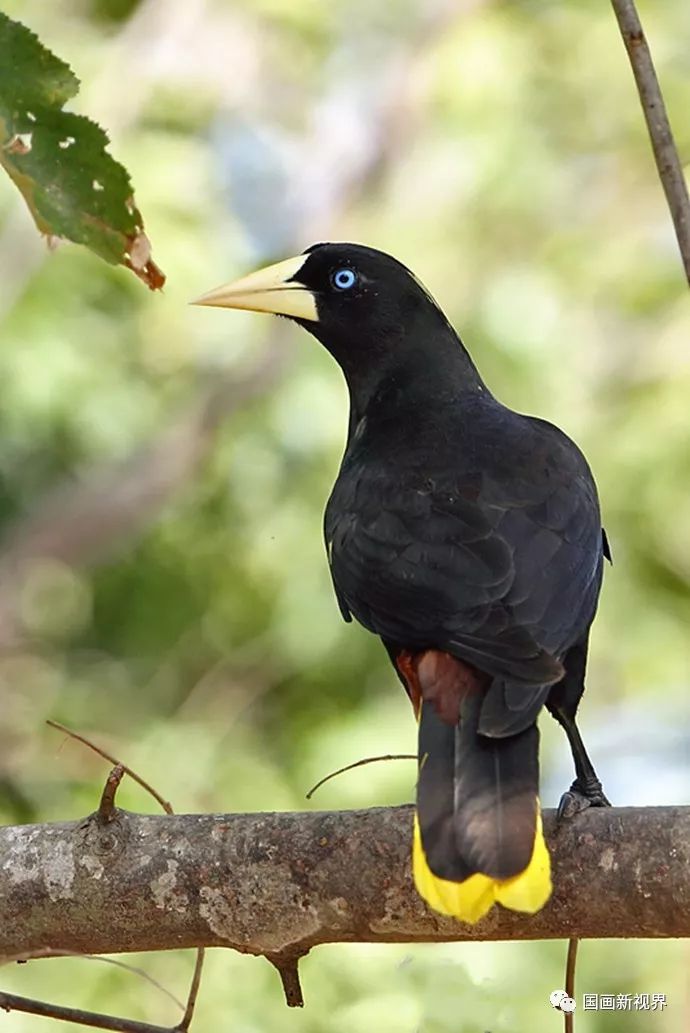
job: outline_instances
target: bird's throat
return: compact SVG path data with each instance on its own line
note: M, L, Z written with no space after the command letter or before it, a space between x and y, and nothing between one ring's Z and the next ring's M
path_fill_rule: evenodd
M349 366L341 362L350 395L351 419L351 432L363 418L374 419L385 417L404 419L407 411L423 409L430 413L447 404L456 405L478 395L491 396L471 358L458 338L454 333L452 342L439 342L440 361L432 364L423 352L406 349L401 354L385 357L375 364Z

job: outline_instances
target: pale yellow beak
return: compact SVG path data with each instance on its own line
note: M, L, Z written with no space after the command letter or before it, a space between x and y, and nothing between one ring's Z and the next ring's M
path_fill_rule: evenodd
M300 255L267 267L226 285L217 288L194 300L192 304L204 306L223 307L264 312L317 322L318 316L314 294L305 286L292 279L306 262L308 256Z

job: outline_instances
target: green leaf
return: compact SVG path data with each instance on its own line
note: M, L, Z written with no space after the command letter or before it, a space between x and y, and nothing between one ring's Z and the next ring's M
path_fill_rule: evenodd
M106 150L109 141L106 132L88 118L63 110L64 104L78 93L79 82L70 67L46 49L29 29L0 12L0 162L23 195L40 231L50 237L62 237L84 245L112 264L122 264L134 271L151 289L161 288L166 278L150 257L150 245L143 229L143 219L135 204L129 174Z

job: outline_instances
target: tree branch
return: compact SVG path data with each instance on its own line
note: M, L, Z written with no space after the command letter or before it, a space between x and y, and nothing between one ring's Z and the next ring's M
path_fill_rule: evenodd
M91 1027L116 1031L116 1033L175 1033L170 1029L143 1022L62 1006L5 993L0 990L0 1008L6 1012L17 1011Z
M196 946L226 946L281 962L298 957L317 944L332 942L437 942L463 940L690 936L690 806L592 810L557 828L552 811L545 814L545 828L554 863L554 896L544 911L530 917L495 908L477 927L467 926L428 912L413 890L410 875L411 807L343 812L144 816L117 810L106 826L95 815L79 822L0 828L0 957L53 950L94 953L158 950Z
M690 200L687 186L647 41L633 0L611 0L632 68L649 133L659 175L671 214L687 280L690 286Z

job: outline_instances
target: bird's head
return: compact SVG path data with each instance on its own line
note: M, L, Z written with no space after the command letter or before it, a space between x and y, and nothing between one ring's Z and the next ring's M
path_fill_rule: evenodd
M312 246L300 255L270 266L202 295L194 304L268 312L287 317L299 323L324 344L348 374L355 369L399 363L410 349L427 349L436 334L450 330L457 348L457 340L442 312L426 289L404 265L389 255L369 247L348 243L325 243Z
M376 249L349 243L322 243L308 248L303 254L268 267L212 291L196 300L195 304L274 313L295 320L320 341L339 363L348 383L354 413L363 413L386 386L403 387L408 403L414 397L427 405L486 389L472 361L446 317L422 283L401 262Z

